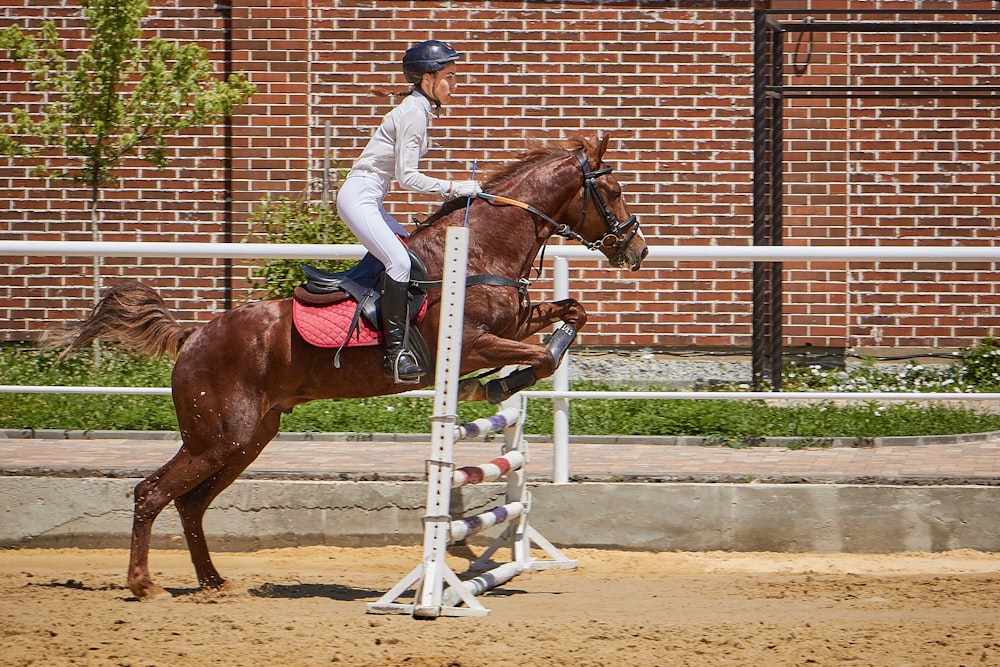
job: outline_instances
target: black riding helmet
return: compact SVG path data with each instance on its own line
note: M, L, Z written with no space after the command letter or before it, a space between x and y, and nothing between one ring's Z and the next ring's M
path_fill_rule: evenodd
M402 63L402 67L406 80L413 84L419 84L423 74L436 72L444 68L448 63L458 60L462 54L456 51L449 44L436 40L427 40L411 47L405 52Z

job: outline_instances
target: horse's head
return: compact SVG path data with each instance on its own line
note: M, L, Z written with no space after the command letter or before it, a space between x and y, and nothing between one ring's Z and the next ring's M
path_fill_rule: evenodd
M495 206L513 206L526 210L537 228L531 232L531 240L543 243L552 234L582 243L586 247L601 251L615 267L637 270L649 252L636 216L630 214L619 183L612 174L612 168L602 164L609 137L576 139L572 150L537 146L488 182L480 197ZM463 197L447 203L424 223L427 228L465 214L468 204ZM473 221L477 220L495 234L510 227L497 224L498 218L476 215L477 210L474 206L471 211ZM410 241L417 243L419 228Z
M649 252L637 218L630 214L619 183L613 176L611 167L602 165L602 159L608 145L609 136L593 140L580 139L581 148L573 153L575 168L578 172L582 171L583 184L579 194L565 209L565 216L574 223L555 232L560 235L578 240L589 248L600 250L615 267L637 270Z

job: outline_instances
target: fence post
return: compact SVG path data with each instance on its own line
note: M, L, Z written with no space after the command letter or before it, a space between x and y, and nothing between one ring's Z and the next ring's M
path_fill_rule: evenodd
M569 483L569 398L553 398L553 482L559 484ZM554 262L554 281L553 296L556 301L569 298L569 262L565 256L556 256ZM553 376L553 386L556 391L564 392L569 390L570 351L568 349L562 362Z

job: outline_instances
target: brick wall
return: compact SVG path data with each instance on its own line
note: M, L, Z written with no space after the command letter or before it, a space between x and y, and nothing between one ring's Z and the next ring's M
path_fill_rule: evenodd
M838 245L991 246L996 239L998 167L996 162L1000 125L997 100L914 97L906 99L799 99L786 101L785 244ZM786 264L785 335L792 340L807 340L817 345L885 348L962 347L994 333L998 325L998 276L992 263L898 262L831 264ZM795 85L934 86L941 88L1000 85L1000 33L836 33L790 34L785 41L787 83ZM907 20L949 22L995 20L999 17L958 14L884 15L867 16L872 21ZM882 9L927 9L927 5L903 2L855 3L851 6ZM988 3L934 3L934 9L993 9ZM841 3L816 3L812 9L815 20L841 20L849 17L816 13L816 8L842 7ZM783 17L791 23L804 20L811 13L799 11Z
M431 129L435 145L423 163L430 174L466 179L474 159L481 175L516 156L526 137L554 140L576 132L610 132L615 138L608 156L652 245L749 245L752 232L752 68L753 9L749 1L570 1L252 0L233 3L233 66L256 83L259 93L233 118L233 238L243 238L247 214L264 194L297 196L322 176L325 124L330 122L333 163L348 167L394 99L375 92L406 89L398 64L407 45L432 36L465 52L457 98ZM995 235L998 123L994 100L787 100L785 244L990 245ZM835 263L785 263L785 344L801 348L966 346L992 333L999 311L993 264ZM625 274L596 261L571 265L572 291L593 315L583 345L746 348L750 341L750 266L739 263L668 263ZM788 84L903 83L933 79L938 86L1000 83L998 35L814 34L811 44L786 37ZM196 241L225 238L223 128L205 128L175 141L180 153L165 173L135 164L105 199L104 239ZM89 303L90 259L18 258L0 268L0 316L9 321L0 334L5 339L32 338L53 319L82 316ZM90 239L85 193L68 184L39 182L18 166L0 166L0 214L7 223L4 238ZM107 259L101 273L112 279L139 277L160 287L182 319L203 320L225 304L226 269L222 261L171 260ZM174 39L199 41L222 63L224 21L208 1L155 2L147 28ZM77 12L56 1L44 7L22 0L0 10L0 26L48 16L78 27ZM16 67L0 60L0 112L24 98L23 77ZM424 196L392 193L388 208L401 219L432 210L436 203ZM233 302L248 298L247 267L238 263L230 270ZM926 2L854 2L853 7L910 9ZM814 13L846 3L788 3ZM547 298L551 285L546 277L536 282L534 299ZM991 9L991 2L961 2L963 9Z

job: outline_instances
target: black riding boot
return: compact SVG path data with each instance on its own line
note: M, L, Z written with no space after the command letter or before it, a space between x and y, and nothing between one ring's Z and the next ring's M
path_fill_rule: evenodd
M407 325L407 295L408 283L395 281L384 275L381 303L382 328L386 344L384 368L386 376L397 383L417 383L425 373L414 354L404 347L405 336Z

